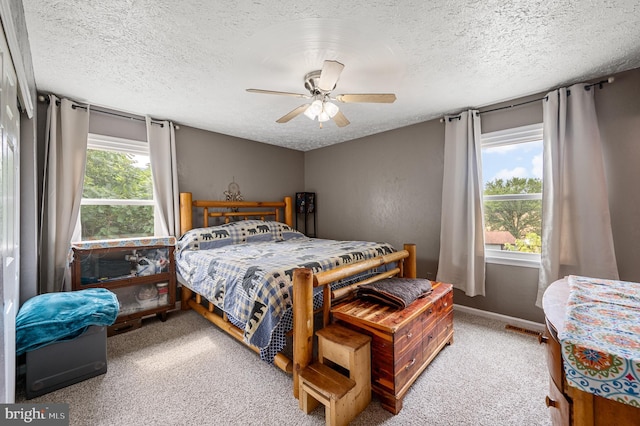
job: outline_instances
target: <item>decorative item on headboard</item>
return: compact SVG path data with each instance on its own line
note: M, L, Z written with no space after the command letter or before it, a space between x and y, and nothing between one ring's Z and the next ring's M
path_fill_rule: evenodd
M233 177L233 181L228 185L228 190L224 192L226 202L227 201L244 201L244 199L240 192L240 187L235 181L235 177ZM240 210L237 208L229 208L229 210L234 212L238 212Z

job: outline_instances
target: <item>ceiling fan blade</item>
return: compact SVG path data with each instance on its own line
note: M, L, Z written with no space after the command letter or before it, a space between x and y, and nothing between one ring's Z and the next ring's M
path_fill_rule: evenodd
M325 60L323 66L318 84L319 89L325 92L329 92L333 90L344 67L342 63L335 61L329 60Z
M308 99L312 97L310 95L294 93L290 92L285 92L266 90L258 89L254 89L250 88L252 89L246 89L247 92L264 94L281 95L289 96Z
M336 96L336 100L342 102L347 103L351 102L372 103L391 103L395 102L396 98L396 94L344 94Z
M309 106L309 104L303 104L277 120L275 121L278 123L285 123L296 117L304 112Z
M338 111L334 117L333 118L334 121L338 127L344 127L350 124L350 122L349 121L341 111Z

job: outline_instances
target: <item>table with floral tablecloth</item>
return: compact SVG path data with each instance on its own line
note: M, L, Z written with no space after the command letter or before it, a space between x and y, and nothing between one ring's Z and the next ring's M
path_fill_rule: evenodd
M569 288L569 297L565 317L565 328L559 335L566 378L569 385L593 394L640 408L640 283L600 279L572 275L567 277Z

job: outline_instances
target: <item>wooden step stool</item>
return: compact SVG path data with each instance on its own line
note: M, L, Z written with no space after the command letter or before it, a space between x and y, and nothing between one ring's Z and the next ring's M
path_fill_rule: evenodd
M325 406L326 425L331 426L346 425L365 409L371 400L371 353L370 347L371 337L335 324L332 324L316 332L318 339L318 361L308 366L299 373L299 407L308 414L321 403ZM349 377L340 374L332 365L341 367L349 371Z

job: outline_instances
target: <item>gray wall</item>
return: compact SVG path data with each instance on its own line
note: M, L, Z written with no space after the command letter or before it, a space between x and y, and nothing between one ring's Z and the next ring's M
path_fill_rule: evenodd
M91 133L141 141L147 141L146 124L143 117L132 116L134 119L125 118L110 114L101 113L100 111L112 112L116 114L128 115L124 113L103 108L97 109L90 108L89 132Z
M443 161L444 125L437 120L427 122L305 153L305 190L317 192L319 232L321 237L351 239L385 240L399 247L406 242L416 242L418 253L418 276L432 278L437 269L439 251ZM640 153L640 69L618 74L615 82L596 92L596 101L607 169L614 237L621 279L640 282L640 228L636 224L640 211L640 192L636 189L640 181L640 169L637 165ZM468 297L456 289L454 296L455 303L538 322L544 321L543 313L535 304L538 269L488 264L486 278L486 296ZM488 132L542 121L542 103L536 102L523 106L482 114L482 131ZM481 111L540 98L540 94L482 108Z
M606 85L604 89L596 91L596 106L604 154L615 249L620 278L629 281L640 282L640 227L638 223L640 219L640 136L640 68L627 72L618 74L614 83Z
M180 191L192 192L194 199L224 200L224 193L234 178L245 200L280 200L285 196L294 196L296 191L304 190L304 154L298 151L206 131L185 126L176 131L176 145Z
M435 275L438 263L442 183L444 125L436 121L429 121L357 140L307 152L305 156L305 190L316 192L318 235L323 238L386 241L399 248L404 243L416 243L418 250L418 272L420 276Z

